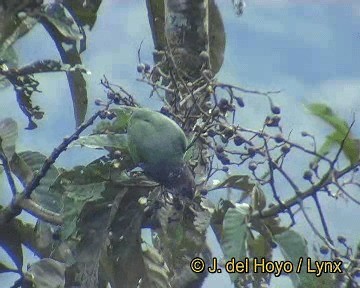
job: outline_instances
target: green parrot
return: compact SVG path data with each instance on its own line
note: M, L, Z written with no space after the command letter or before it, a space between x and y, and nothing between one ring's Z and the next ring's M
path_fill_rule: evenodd
M127 131L128 147L132 160L143 169L146 175L162 184L177 194L193 198L195 186L195 182L193 174L184 160L187 144L187 139L183 131L173 120L158 112L143 108L135 108L133 111L128 123Z

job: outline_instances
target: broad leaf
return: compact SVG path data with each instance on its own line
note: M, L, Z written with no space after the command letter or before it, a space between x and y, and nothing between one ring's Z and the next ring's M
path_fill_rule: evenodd
M333 127L335 131L327 137L326 142L322 146L319 151L320 155L325 155L330 152L331 149L334 144L343 145L343 151L345 155L352 164L359 160L360 152L360 140L353 138L352 134L349 132L350 126L342 119L333 112L332 109L325 104L319 103L313 103L306 106L310 113L318 117Z
M236 208L229 208L226 213L224 218L223 225L223 233L221 245L223 251L225 256L226 260L230 260L233 256L235 259L235 261L243 261L247 255L246 250L246 240L248 236L247 217L249 213L249 206L244 204L237 204ZM232 281L234 281L239 277L236 275L230 274Z
M145 246L147 247L143 247L143 256L144 264L146 275L145 275L148 281L146 288L147 287L162 288L170 288L170 281L169 276L170 272L166 265L165 266L164 260L160 253L155 248L150 246ZM143 285L140 287L145 287Z
M116 117L115 118L112 122L106 121L101 121L96 127L93 132L94 134L115 133L125 133L127 129L128 123L132 113L133 109L130 107L125 107L121 109L113 109L109 110L114 113L115 113Z
M70 16L66 15L66 12L64 8L61 4L55 3L48 6L46 11L47 17L43 17L41 22L55 43L61 57L63 63L68 64L73 67L82 63L80 53L84 50L83 48L85 39L82 37L78 27L74 28L75 22ZM86 83L85 79L80 71L72 71L66 72L71 94L73 105L76 126L80 126L85 119L88 103ZM76 47L80 39L80 50Z
M53 164L47 172L45 176L41 178L40 185L32 192L32 198L43 207L52 211L56 212L60 212L61 208L62 208L61 199L62 196L59 194L51 193L50 188L55 181L59 175L59 171ZM18 155L30 168L34 174L40 170L46 159L46 156L38 152L26 151L18 154Z
M18 135L18 129L17 124L13 119L9 118L6 118L0 121L0 151L4 151L3 152L9 161L10 161L12 157L15 152L15 145Z
M80 23L82 26L87 25L89 25L90 31L94 25L97 18L97 15L98 9L102 1L103 0L87 0L85 6L83 0L64 0L64 4L69 11L73 14L74 13L81 23Z
M11 223L7 223L7 224L0 225L0 247L4 249L9 256L17 267L18 271L22 271L23 261L22 245L21 240L21 236Z
M296 269L300 258L302 257L305 262L308 256L307 241L301 235L296 232L292 230L289 230L275 236L274 238L278 245L286 261L289 261L294 264L294 269ZM302 267L301 273L293 273L289 274L290 277L295 287L305 287L305 286L301 286L302 280L303 277L307 277L305 268L306 263L302 263L304 267ZM306 286L307 288L311 286Z
M13 47L9 47L1 56L0 54L0 69L4 71L8 70L6 69L17 67L18 63L18 58L16 53ZM0 89L2 89L7 87L11 84L7 80L6 76L4 76L0 75Z
M236 189L244 191L250 191L254 188L255 184L250 181L250 177L247 175L231 175L221 182L208 190L210 191L223 188L229 188Z
M291 273L289 275L295 287L307 287L311 288L324 287L335 287L335 282L332 273L324 273L319 277L315 276L315 273L308 273L309 264L314 269L315 265L314 260L316 259L309 258L308 254L307 243L304 237L292 230L288 230L283 233L279 234L274 237L275 241L277 242L282 253L286 261L289 261L294 264L294 272L297 268L300 258L303 258L303 262L301 266L301 273Z
M35 287L48 288L61 288L65 287L65 264L54 260L49 258L44 258L34 263L29 267L28 272L32 277L32 281Z
M127 137L126 135L122 134L98 134L94 135L83 136L71 143L70 147L77 146L84 146L89 148L100 149L104 149L108 147L114 148L121 151L127 151L128 146Z
M1 273L14 272L18 272L18 271L14 269L9 267L3 263L0 262L0 275Z
M42 15L48 22L52 24L61 35L65 38L69 40L75 40L75 41L83 39L83 36L73 18L69 15L67 15L65 7L62 4L56 3L54 4L49 4L45 7L44 12Z
M104 181L99 183L95 183L80 185L68 184L70 185L65 185L64 211L63 213L64 217L64 221L63 230L61 231L61 235L63 239L67 239L72 235L76 234L77 228L77 224L79 216L82 211L86 205L90 205L91 202L95 202L104 198L100 195L105 191L105 185Z

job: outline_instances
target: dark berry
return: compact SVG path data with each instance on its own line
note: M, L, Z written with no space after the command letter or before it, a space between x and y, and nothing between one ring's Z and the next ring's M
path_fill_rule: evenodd
M215 147L216 153L218 153L219 154L224 152L224 147L220 145L218 145Z
M99 115L100 118L102 119L106 119L107 118L107 114L106 111L101 111Z
M251 161L248 166L249 170L254 171L255 171L257 167L257 163L253 161Z
M137 71L138 73L142 73L144 70L145 69L145 65L141 63L142 64L138 64L137 67Z
M223 165L229 165L230 163L230 159L229 158L225 156L226 157L224 157L221 159L220 160Z
M303 178L306 180L310 181L312 178L312 174L313 174L310 170L306 170L303 175Z
M96 99L95 101L95 105L100 106L104 103L103 102L101 99Z
M325 255L328 254L329 250L330 249L326 246L321 246L319 250L321 254Z
M208 190L206 189L202 189L201 188L200 193L202 196L206 196L208 194Z
M229 104L228 100L224 98L223 98L219 101L218 105L220 112L225 113L228 111L230 105Z
M265 125L269 127L276 127L278 126L281 119L279 116L275 115L276 116L267 116L265 121Z
M214 130L210 129L207 131L209 137L215 137L217 134Z
M343 236L338 236L337 239L339 242L339 243L344 244L346 242L346 238Z
M149 64L145 63L144 68L144 70L147 74L149 72L151 67L150 66Z
M273 114L280 114L281 111L279 106L273 105L272 107L271 105L271 110Z
M242 98L240 97L234 97L236 101L238 106L242 108L242 107L246 106L245 105Z
M230 128L226 128L223 132L224 136L227 138L231 138L234 134L234 130Z
M285 146L284 144L281 148L281 150L283 154L287 154L290 150L290 146L285 144Z
M223 172L228 172L229 171L229 167L225 166L223 166L222 169Z
M284 140L283 136L280 134L279 134L275 136L274 139L276 143L282 143Z
M243 137L239 135L238 135L236 136L235 136L233 140L235 145L237 146L241 146L245 141Z
M251 158L254 157L256 153L256 149L252 147L249 147L248 149L248 153Z

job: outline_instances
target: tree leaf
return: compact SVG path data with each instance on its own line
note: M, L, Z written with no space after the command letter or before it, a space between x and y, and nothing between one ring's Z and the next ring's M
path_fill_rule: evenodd
M169 276L170 272L166 265L165 266L164 259L155 247L147 246L142 248L143 252L143 257L146 276L148 280L147 287L166 288L170 288L170 281ZM145 287L144 285L140 287Z
M18 57L13 47L8 47L10 48L6 49L2 55L0 55L0 68L5 71L7 70L5 69L13 68L18 66ZM0 75L0 89L2 89L7 88L10 84L10 83L5 76Z
M12 223L8 223L6 224L0 225L0 245L6 252L12 260L16 266L19 272L22 272L23 260L22 245L21 240L21 236L18 232L11 224Z
M11 170L19 180L22 184L24 188L29 182L30 182L34 175L32 168L16 153L14 153L10 163Z
M127 130L129 120L133 111L133 108L129 107L125 107L121 109L110 109L110 111L116 114L116 115L115 119L111 122L107 121L102 121L97 125L93 131L94 134L116 133L120 133L118 134L125 133Z
M116 232L119 225L111 226L114 220L117 220L118 211L122 210L120 207L122 200L128 189L121 189L116 196L111 202L103 202L99 203L93 202L87 202L81 212L78 223L78 230L77 237L82 241L76 246L77 264L79 271L77 276L81 283L81 287L98 287L99 276L99 265L102 258L107 258L107 261L117 259L113 252L114 241L108 246L111 240L119 239L120 243L128 247L129 235L121 231L119 236ZM123 281L113 287L119 287L119 284L125 282L124 275L121 270L113 269L119 272L114 276L120 276ZM139 233L139 229L134 229L130 233ZM123 261L114 260L113 265L118 264ZM131 227L131 221L127 221L127 227ZM120 235L126 239L122 242ZM136 247L140 241L133 243ZM141 218L133 220L141 222ZM131 262L136 261L134 256ZM111 281L114 281L112 274ZM124 211L126 214L130 211ZM128 261L126 265L130 265ZM125 275L128 277L129 273ZM107 249L109 249L107 254ZM133 285L128 286L132 287Z
M80 214L83 210L86 205L90 205L91 202L96 202L99 200L103 199L102 194L105 190L105 182L98 182L100 183L95 183L80 185L73 184L65 185L65 189L64 206L63 217L64 215L64 223L63 228L61 232L62 239L67 239L71 236L75 234L77 230L77 222Z
M69 40L73 40L77 41L83 39L83 34L79 30L74 20L71 16L66 14L66 8L61 4L59 3L47 4L44 9L44 13L40 13L63 37Z
M64 0L64 4L68 10L72 13L74 13L81 23L82 26L86 25L90 25L89 26L90 31L94 25L97 18L97 12L102 0L87 0L85 6L83 0Z
M278 245L286 261L289 261L294 264L299 262L300 257L304 257L303 258L305 262L308 256L307 241L301 235L291 229L280 234L273 236ZM301 272L301 274L293 273L289 274L290 278L292 281L295 287L301 287L302 278L308 276L303 266Z
M250 181L250 177L247 175L231 175L224 180L220 183L209 189L208 190L210 191L222 188L231 188L240 190L245 191L250 191L254 188L255 184Z
M351 133L348 134L350 127L347 123L333 112L332 109L325 104L319 103L313 103L305 106L310 112L313 115L317 116L328 124L332 126L335 130L332 134L328 135L326 140L319 150L319 154L324 156L329 153L334 144L342 145L343 140L344 141L343 148L344 153L347 158L352 164L359 160L360 154L360 140L354 139Z
M327 139L324 145L327 145L327 142L337 144L340 146L344 140L343 147L343 151L348 160L353 164L359 160L360 154L360 140L358 139L348 138L351 136L349 136L345 140L345 135L342 134L337 131L335 131L335 132L327 136ZM321 150L323 147L322 145Z
M18 272L18 271L9 267L3 263L0 262L0 274L3 273L12 272L16 272L14 273Z
M32 264L28 269L28 273L32 275L32 281L35 287L48 288L61 288L65 287L65 264L54 260L49 258L44 258Z
M326 287L335 287L335 281L331 273L324 273L319 277L315 276L315 273L308 273L308 259L311 263L312 267L315 267L315 259L308 258L308 255L307 242L305 238L296 232L292 230L288 230L274 237L275 241L277 242L285 260L290 261L294 264L294 270L296 269L300 259L302 256L303 260L300 273L290 273L289 276L292 281L294 286L300 288L305 287L309 288Z
M20 11L8 11L4 9L0 13L0 59L4 59L5 55L10 47L20 38L30 31L38 22L36 18L26 16L20 19L20 17L14 17L13 13L17 13Z
M70 145L70 147L77 146L84 146L89 148L98 149L104 149L108 147L114 148L121 151L127 151L128 145L127 139L127 135L123 134L95 134L97 135L92 135L84 136L80 137Z
M237 204L235 208L229 208L226 213L224 217L222 238L221 245L225 257L227 261L234 257L236 261L243 261L246 256L246 240L248 236L247 217L249 213L249 206L244 204ZM230 273L230 277L234 283L239 275L231 274Z
M325 104L321 103L313 103L306 105L306 107L310 112L311 114L320 118L327 123L335 128L335 130L340 132L340 133L345 135L348 132L349 128L348 124L342 119L335 114L330 107Z
M15 152L15 145L18 135L18 129L16 121L10 118L6 118L0 121L0 145L1 149L5 155L8 159L10 161L12 157Z
M60 174L57 168L53 164L41 180L39 186L34 190L32 194L32 198L43 207L52 211L59 213L62 207L62 194L51 193L55 191L50 191L50 188ZM38 152L25 151L18 154L18 155L30 168L34 174L40 170L46 159L46 156Z
M73 25L75 24L74 19L66 16L64 7L61 4L57 3L48 5L48 14L55 18L49 18L43 17L41 22L53 40L64 64L68 64L73 67L82 63L79 51L77 47L79 40L78 30L73 30ZM81 71L78 70L66 72L72 98L76 127L80 126L85 119L88 103L86 82ZM80 51L83 51L83 49L85 38L82 36L80 43ZM64 23L60 24L62 20Z

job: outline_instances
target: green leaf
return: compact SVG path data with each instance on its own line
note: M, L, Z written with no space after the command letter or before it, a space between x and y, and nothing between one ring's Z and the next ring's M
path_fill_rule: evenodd
M200 204L203 209L204 210L196 211L194 213L194 219L193 223L196 230L201 233L205 233L205 232L209 226L211 221L212 214L215 210L215 207L213 203L209 200L205 198L201 198L201 204Z
M43 207L57 213L61 210L62 206L61 202L62 194L51 193L55 191L50 191L50 188L60 174L57 168L52 165L45 175L41 180L39 186L34 190L32 194L32 198ZM18 154L18 155L28 166L34 174L38 172L41 168L47 158L46 156L38 152L26 151Z
M360 154L360 140L356 139L350 138L350 133L347 139L344 141L343 146L343 151L348 160L353 164L359 160ZM327 136L327 139L324 145L328 145L327 142L336 144L341 145L346 135L341 134L337 131L335 131L335 132ZM321 149L323 148L322 146Z
M294 264L294 272L289 274L289 276L292 281L294 286L301 288L306 287L306 288L329 287L335 287L335 282L332 273L324 273L319 277L316 276L315 273L308 273L308 264L307 260L311 262L310 266L314 269L315 265L314 261L317 259L308 258L308 254L307 243L306 239L298 233L292 230L289 230L275 236L274 238L278 245L286 261L289 261ZM301 273L295 273L298 264L301 257L303 258L303 262L301 266Z
M295 270L297 264L299 260L302 256L305 262L308 256L307 241L301 235L296 232L292 230L289 230L275 236L274 238L278 245L286 261L289 261L294 264ZM302 267L301 273L293 273L289 274L290 278L292 281L295 287L302 287L301 284L304 278L309 276L306 272L306 267ZM303 263L303 266L307 264Z
M146 276L148 280L150 285L147 287L170 288L170 281L169 276L170 272L166 265L165 266L164 259L155 247L147 246L142 248L143 252L143 257Z
M29 267L28 272L32 276L32 281L35 287L48 288L61 288L65 287L65 264L54 260L49 258L44 258L39 261L34 263Z
M11 223L7 223L7 224L0 225L0 247L2 247L12 260L16 266L18 270L18 271L22 271L23 261L22 245L21 240L21 236Z
M123 204L122 199L126 194L128 189L121 189L117 188L118 193L111 202L104 202L98 203L92 202L88 202L82 211L77 224L79 232L77 235L81 240L76 248L78 276L81 281L81 286L86 287L98 287L99 262L103 263L103 259L107 262L106 273L105 277L111 282L111 287L135 287L138 282L140 277L132 278L132 274L139 275L139 272L143 270L143 263L141 254L139 254L141 239L139 239L140 233L140 226L142 222L142 207L134 207L137 202L131 204L127 201ZM126 278L123 273L119 273L119 271L126 271ZM109 246L109 236L113 240ZM131 281L131 284L126 284L131 279L137 282Z
M0 68L5 71L9 68L13 68L18 66L18 58L16 53L13 47L9 47L1 56L0 54L0 63L3 62L4 62L4 64L0 64ZM0 75L0 89L2 89L7 88L10 84L10 83L5 76Z
M19 180L22 184L24 188L29 182L30 182L34 175L32 168L16 153L14 153L10 163L11 170Z
M2 150L4 154L8 159L10 161L12 157L15 152L15 145L18 135L18 129L16 121L10 118L6 118L0 121L0 151Z
M61 59L64 64L68 64L72 67L82 64L80 53L84 50L85 43L83 37L75 23L74 19L67 15L63 5L58 3L54 4L49 4L45 10L45 17L42 18L42 23L45 28L55 43L61 57ZM81 71L78 70L66 72L72 99L76 127L80 126L85 119L88 103L86 81ZM77 44L79 44L80 39L80 48L78 49Z
M125 107L121 109L111 109L110 111L116 114L116 115L115 119L111 122L107 121L101 121L96 127L93 131L94 134L116 133L125 133L127 129L129 121L130 118L133 111L133 108L129 107Z
M348 132L349 128L348 124L342 119L335 114L330 107L325 104L321 103L312 103L305 106L309 110L311 114L320 118L324 121L330 125L335 128L335 130L341 132L339 133L345 134Z
M0 275L1 273L14 272L18 272L17 270L10 268L6 265L0 262Z
M84 146L89 148L100 149L104 149L108 147L114 148L121 151L127 151L128 146L127 137L125 134L98 134L94 135L83 136L71 143L70 147L77 146Z
M236 261L243 261L246 256L246 240L248 236L247 217L249 213L249 206L244 204L237 204L236 208L229 208L226 213L224 218L223 225L223 233L221 245L224 254L227 261L234 257ZM234 274L229 275L234 283L238 277L238 276Z
M52 24L55 29L64 37L69 40L73 40L77 41L83 39L83 36L72 17L66 13L66 8L61 4L58 3L54 4L49 4L45 7L44 12L42 15L48 22Z
M352 164L359 160L360 154L360 140L353 138L352 134L349 132L350 126L342 119L333 112L332 109L325 104L319 103L313 103L305 106L310 112L313 115L317 116L328 124L332 126L335 130L332 134L328 135L326 140L319 150L319 154L324 156L329 153L331 149L335 144L342 145L344 140L343 149L344 154L347 158Z
M256 257L260 259L261 258L265 258L270 261L272 254L272 249L268 240L263 235L259 235L259 236L253 239L254 238L249 237L248 242L249 250L249 254L250 252L252 258Z
M79 19L81 23L82 26L87 25L89 25L90 29L91 30L97 18L97 12L102 0L87 0L86 4L85 6L83 0L64 0L64 4L68 9L70 6L72 13L73 11L76 15L77 19Z
M6 54L8 49L20 38L29 32L38 22L38 20L34 18L26 16L21 18L22 17L15 17L11 13L7 13L8 12L9 11L2 10L0 13L6 13L6 15L0 15L1 19L3 22L0 28L0 58L3 59L5 54Z
M254 188L255 184L250 181L250 177L247 175L231 175L224 180L220 183L209 189L209 191L210 191L223 188L229 188L236 189L244 191L250 191Z
M94 183L81 185L74 185L70 184L65 186L66 195L64 199L64 213L63 211L64 219L64 228L61 232L62 239L67 239L75 233L77 229L77 222L80 214L83 210L86 204L97 201L103 199L102 194L105 190L105 182L98 183Z

